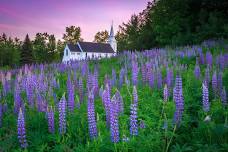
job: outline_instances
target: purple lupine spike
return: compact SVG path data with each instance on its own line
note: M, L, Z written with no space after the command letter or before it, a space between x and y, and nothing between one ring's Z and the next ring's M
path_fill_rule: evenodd
M111 102L110 95L111 97L110 92L109 86L110 85L106 84L106 87L103 93L102 98L103 103L105 108L106 114L106 123L109 128L110 125L110 106Z
M3 115L3 106L0 102L0 129L2 127L2 123Z
M48 130L50 133L54 133L55 131L54 117L54 113L52 107L51 108L47 110L48 125Z
M221 100L224 107L228 106L227 105L227 97L225 88L224 86L221 94Z
M124 77L125 73L124 68L121 68L119 76L119 88L121 88L123 84L124 81Z
M223 81L222 76L222 72L219 72L218 75L218 92L221 93L223 88Z
M37 110L40 112L42 112L42 106L43 98L41 94L39 93L37 93L37 101L36 106L37 104Z
M165 84L163 92L163 99L166 103L168 100L168 95L169 97L168 88L166 84Z
M138 104L138 96L136 86L133 86L133 102L136 104Z
M134 85L133 92L133 103L131 103L131 107L130 110L131 108L130 121L130 134L134 136L134 135L138 135L138 130L137 117L137 113L138 101L138 97L136 88Z
M138 83L138 70L139 72L138 68L138 64L136 60L133 60L132 63L132 81L133 85L137 85Z
M153 88L154 86L154 75L152 70L150 69L148 69L148 74L147 74L150 88Z
M95 69L93 79L94 95L97 95L99 90L98 77L98 72L96 67Z
M110 125L111 139L113 143L115 143L119 142L120 138L119 137L119 128L118 113L118 103L116 99L115 95L114 95L110 103L111 107L110 105Z
M22 110L20 107L19 112L17 123L18 139L21 146L21 148L26 148L28 146L26 138L26 131L25 126L24 113L23 115Z
M115 86L116 84L116 73L115 69L112 69L112 75L111 86Z
M61 134L65 134L66 132L66 100L64 94L63 96L59 102L59 107L58 105L59 113L59 133Z
M144 65L142 65L141 68L142 75L142 79L143 83L146 83L147 80L146 75L146 66Z
M208 87L206 86L205 81L202 86L203 90L202 88L202 92L203 100L202 98L203 106L203 110L206 112L208 112L210 108L209 97Z
M138 131L137 116L137 104L132 103L131 106L130 122L130 134L133 135L138 135Z
M94 100L94 96L92 91L90 91L88 97L88 102L87 111L88 119L89 131L91 139L92 139L96 138L98 134L97 132L97 128L95 115Z
M115 95L117 102L118 106L118 110L119 114L123 113L124 111L123 99L119 91L117 90L115 94Z
M89 72L88 71L87 80L87 91L92 89L93 88L92 84L93 85L92 83L93 77L91 73Z
M196 79L200 79L201 71L200 73L200 68L198 64L196 64L195 67L194 72L194 76L195 74Z
M81 76L79 79L79 95L80 105L83 101L83 93L84 95L83 90L83 82Z
M178 75L177 74L176 79L175 86L173 92L174 95L173 96L175 103L176 107L174 117L174 122L175 124L179 124L181 122L182 114L183 116L184 106L183 92L182 89L182 78Z
M14 111L15 113L19 113L19 110L22 105L22 101L20 93L21 93L19 83L18 82L14 82L17 84L15 84L14 99Z
M209 65L208 65L205 71L205 79L207 86L209 86L210 78L210 70Z
M71 113L74 109L75 104L74 103L74 87L71 80L70 75L68 75L67 86L68 99L68 103L66 104L68 104L68 108Z
M171 69L167 69L166 81L167 85L168 88L172 88L173 84L173 70Z
M211 68L213 61L213 57L210 51L207 51L206 54L206 62Z
M27 81L26 91L27 99L30 106L31 107L35 106L34 105L33 96L33 87L30 81L32 80L30 79L28 83Z
M158 89L161 89L162 87L162 75L159 69L157 72L157 85Z
M217 94L217 90L218 92L217 87L218 89L217 79L217 75L216 70L213 74L212 79L212 87L214 96L218 95Z

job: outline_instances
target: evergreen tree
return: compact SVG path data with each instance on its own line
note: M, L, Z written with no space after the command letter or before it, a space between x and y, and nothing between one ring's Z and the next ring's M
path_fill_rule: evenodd
M28 33L25 38L24 42L22 46L21 53L21 63L22 65L27 64L31 64L33 60L32 51L32 44L28 35Z

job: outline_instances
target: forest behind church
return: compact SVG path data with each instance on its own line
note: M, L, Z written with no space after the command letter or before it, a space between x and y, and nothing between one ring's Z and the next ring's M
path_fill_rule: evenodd
M137 51L148 49L155 47L174 46L178 46L192 44L197 44L205 40L212 39L228 39L228 0L158 0L149 2L148 2L147 6L141 13L132 15L129 21L126 22L119 26L119 29L116 34L116 38L118 45L118 51L127 50L139 50ZM30 39L29 34L27 34L24 40L10 37L3 33L0 37L0 67L15 67L26 64L54 62L61 61L64 47L66 43L75 43L78 41L83 41L81 34L81 28L76 25L71 25L73 26L66 27L66 31L63 35L63 40L57 40L55 35L47 33L37 33L34 40ZM94 37L94 42L105 42L108 37L108 32L104 30L96 33Z

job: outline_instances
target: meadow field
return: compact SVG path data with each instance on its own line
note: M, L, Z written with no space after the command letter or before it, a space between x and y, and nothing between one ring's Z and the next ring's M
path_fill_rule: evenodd
M104 152L114 151L133 152L212 152L219 151L228 152L228 114L227 103L228 81L228 44L222 41L206 41L200 45L172 48L156 48L139 52L125 51L112 58L106 58L99 60L94 59L64 63L40 64L26 65L16 69L0 70L0 151L66 151L91 152L89 151Z

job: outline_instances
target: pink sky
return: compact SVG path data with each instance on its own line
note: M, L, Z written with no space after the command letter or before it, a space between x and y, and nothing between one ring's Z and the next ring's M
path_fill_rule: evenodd
M80 0L36 0L0 0L0 33L4 33L3 32L12 37L18 37L23 40L27 32L32 39L37 32L48 32L49 34L53 34L59 39L61 39L66 27L71 25L80 26L82 31L82 38L86 41L93 41L95 33L105 29L109 31L112 20L114 21L114 29L116 33L118 27L123 22L127 22L132 14L137 14L142 11L146 7L148 0Z

